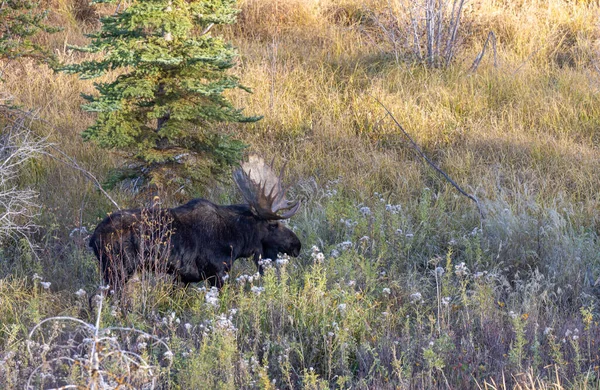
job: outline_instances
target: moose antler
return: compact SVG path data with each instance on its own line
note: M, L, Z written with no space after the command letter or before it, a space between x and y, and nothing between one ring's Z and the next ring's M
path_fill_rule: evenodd
M279 176L275 172L272 166L273 162L268 166L261 157L254 155L250 155L248 161L241 164L241 169L236 170L233 175L235 181L243 196L248 203L259 217L270 220L287 219L293 216L298 210L301 204L299 201L294 202L288 201L285 197L287 189L283 189L281 181L283 177L284 165ZM287 210L281 214L277 212Z

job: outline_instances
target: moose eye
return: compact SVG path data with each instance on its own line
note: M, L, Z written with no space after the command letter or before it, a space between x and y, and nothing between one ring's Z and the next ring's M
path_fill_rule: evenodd
M271 231L275 230L277 228L278 224L274 223L276 224L270 224L268 225L268 229Z

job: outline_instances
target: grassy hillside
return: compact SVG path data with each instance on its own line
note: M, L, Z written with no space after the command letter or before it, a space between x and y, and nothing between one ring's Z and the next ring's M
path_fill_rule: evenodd
M100 327L135 328L145 334L113 328L111 339L101 341L101 364L115 383L123 381L138 389L155 381L156 388L320 388L599 388L600 382L598 282L600 275L599 209L600 133L599 5L593 1L470 1L464 7L453 61L447 66L430 67L417 59L410 32L422 9L407 1L309 0L241 0L238 24L221 31L241 52L237 74L255 93L229 96L248 115L265 115L258 123L222 127L251 145L248 149L287 165L291 195L304 199L302 210L288 222L303 242L302 256L276 266L262 279L247 279L257 271L251 262L237 261L228 284L217 293L201 285L181 288L145 275L131 285L122 303L108 298L100 315ZM80 323L66 321L63 328L47 321L28 335L41 320L53 316L74 317L96 326L96 312L89 311L87 299L101 282L94 257L86 248L86 235L74 230L85 226L89 232L114 206L72 162L76 162L102 182L120 157L83 142L79 134L95 119L80 110L80 94L94 91L91 83L24 61L5 64L1 90L28 111L27 126L54 145L50 154L70 157L68 163L41 156L22 167L17 185L39 191L34 251L22 241L5 243L0 254L0 382L7 388L23 388L29 379L38 387L90 383L89 367L73 365L61 357L90 354ZM83 60L84 54L71 51L66 44L85 44L84 32L97 28L97 15L115 11L109 6L94 8L79 0L53 1L50 22L66 26L62 32L38 38L64 61ZM233 184L226 181L194 194L161 194L166 205L174 205L198 195L223 204L240 201ZM481 219L477 207L423 160L385 111L387 107L427 156L460 186L478 198L486 218ZM138 206L148 200L121 187L109 193L122 206ZM135 355L148 364L128 374L115 356ZM490 31L496 36L495 47L489 45L476 70L471 68ZM0 119L4 133L14 125L5 114Z

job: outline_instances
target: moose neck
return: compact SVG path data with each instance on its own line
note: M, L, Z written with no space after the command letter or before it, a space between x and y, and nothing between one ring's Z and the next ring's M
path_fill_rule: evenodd
M252 256L259 252L262 256L262 242L264 233L266 230L267 221L260 219L253 214L248 205L230 205L232 206L224 206L235 214L236 218L230 220L235 221L232 226L232 231L235 234L238 244L235 250L236 258Z

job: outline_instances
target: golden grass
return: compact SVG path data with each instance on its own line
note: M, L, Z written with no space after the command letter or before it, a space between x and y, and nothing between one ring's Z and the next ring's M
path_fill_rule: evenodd
M239 132L254 150L291 159L290 169L295 177L317 176L324 180L342 176L348 188L366 196L373 191L388 191L399 199L412 197L427 185L444 186L416 156L376 100L382 101L430 156L458 181L484 197L493 198L499 189L518 192L525 186L547 201L561 193L592 211L596 205L597 172L599 165L597 155L600 76L591 63L596 57L598 6L592 2L542 1L502 2L483 0L470 4L465 11L463 27L470 35L461 49L457 62L449 69L431 69L395 62L385 52L386 45L364 31L375 28L366 16L387 11L387 3L325 0L313 1L242 0L239 4L242 10L239 23L225 31L240 50L240 65L236 70L246 85L254 89L254 95L236 94L231 98L249 114L261 114L266 117L256 124L239 126ZM25 106L40 108L40 116L54 125L61 133L48 129L48 134L75 158L90 162L101 176L113 162L103 151L81 141L78 134L93 121L93 116L79 111L80 93L93 91L91 83L77 80L74 76L57 75L46 69L25 63L13 65L4 86ZM475 74L467 70L488 31L494 31L498 37L499 68L493 68L490 50ZM81 44L83 28L72 22L63 34L47 38L64 59L73 60L75 55L64 49L64 40ZM58 11L64 21L72 19L74 3L60 1ZM73 192L80 192L83 183L73 183Z

